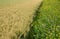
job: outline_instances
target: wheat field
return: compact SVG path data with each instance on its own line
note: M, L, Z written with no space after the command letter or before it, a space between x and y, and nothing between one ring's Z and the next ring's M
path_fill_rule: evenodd
M3 3L4 0L0 3L0 39L21 39L22 33L24 37L22 38L24 39L24 38L30 29L30 26L29 26L32 21L33 21L34 13L37 8L40 4L42 0L31 0L27 1L27 0L24 2L23 3L24 0L21 2L22 1L17 2L16 1L19 1L17 0L15 1L16 3L12 2L13 1L9 2L7 0L4 2Z

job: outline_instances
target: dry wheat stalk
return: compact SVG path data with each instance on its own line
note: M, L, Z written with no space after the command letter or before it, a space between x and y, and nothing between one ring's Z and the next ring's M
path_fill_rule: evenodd
M32 21L32 19L34 15L35 10L37 9L38 5L40 5L40 4L42 0L28 0L24 2L19 2L21 3L17 2L16 4L11 3L13 4L0 4L0 39L20 39L21 34L24 34L25 37L26 34L29 30L29 25ZM19 0L17 0L17 1L18 1Z

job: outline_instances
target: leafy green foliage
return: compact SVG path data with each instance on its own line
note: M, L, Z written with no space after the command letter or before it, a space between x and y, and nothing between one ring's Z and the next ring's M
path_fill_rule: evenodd
M28 39L60 39L60 0L44 0L42 6L40 8L36 13L37 14L35 18L34 19L33 23L31 24L32 28L31 26L31 32L30 30Z

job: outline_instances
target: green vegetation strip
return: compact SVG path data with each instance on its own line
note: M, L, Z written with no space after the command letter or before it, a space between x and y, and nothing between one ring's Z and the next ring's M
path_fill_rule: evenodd
M38 10L36 12L36 17L34 17L34 20L32 24L31 23L32 28L31 26L31 32L30 30L28 39L60 39L60 0L44 0L43 3L39 9L38 7Z

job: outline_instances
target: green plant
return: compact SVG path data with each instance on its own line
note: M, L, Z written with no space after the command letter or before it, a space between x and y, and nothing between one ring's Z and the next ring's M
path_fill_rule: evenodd
M30 30L28 39L60 39L60 0L44 0L42 6L38 9L36 13L36 17L33 18L34 20L32 24L31 23L32 28L31 26L31 32Z

